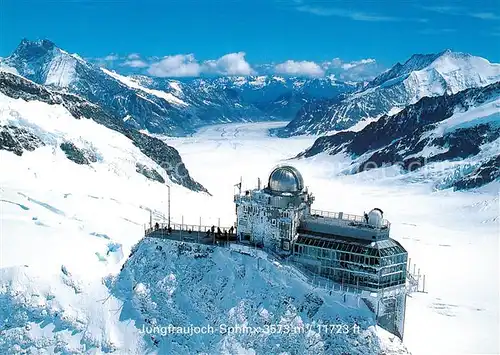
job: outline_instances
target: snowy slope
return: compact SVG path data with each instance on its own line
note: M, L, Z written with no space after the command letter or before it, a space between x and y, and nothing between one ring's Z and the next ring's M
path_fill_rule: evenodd
M206 191L203 186L192 179L179 154L176 150L159 140L126 127L123 122L110 115L99 107L77 96L57 91L51 91L19 76L4 72L0 72L0 92L9 97L16 100L5 98L4 105L4 123L0 128L2 132L0 139L0 149L12 151L21 156L25 150L31 151L40 146L49 144L58 145L67 155L80 164L95 163L99 161L99 154L91 146L93 142L92 129L88 130L85 135L79 136L78 120L87 118L100 129L113 133L120 139L124 139L166 171L171 181L196 191ZM68 132L62 131L57 125L61 120L49 120L42 129L38 124L36 113L39 106L45 117L72 117L75 121L64 127L74 129L71 134L72 140L62 141ZM151 176L155 175L158 181L164 180L155 169L148 169L148 165L136 160L136 169L143 173ZM107 138L101 144L105 150L110 143ZM56 132L47 133L51 129Z
M302 134L320 134L335 130L347 129L362 120L372 120L415 103L424 97L430 97L456 93L469 88L482 87L500 81L500 64L490 63L486 59L463 53L453 52L448 50L441 53L429 55L415 55L402 65L398 63L390 70L377 77L364 88L340 101L336 100L324 100L304 106L293 121L284 129L276 132L283 136Z
M74 81L76 77L76 71L75 69L77 60L63 51L62 50L59 54L53 57L49 64L47 73L46 74L45 85L53 85L57 87L64 88L68 87Z
M101 68L102 71L130 87L156 96L162 98L169 103L178 105L183 106L188 106L188 104L170 93L158 90L153 90L143 87L139 84L132 78L126 77L118 74L118 73Z
M288 296L298 297L288 303L295 308L310 291L322 298L324 303L316 317L326 319L340 315L349 322L353 311L335 303L335 298L312 289L282 267L260 260L261 273L257 273L255 261L238 254L218 250L206 258L193 259L189 254L177 254L178 247L162 244L162 252L153 244L141 244L120 274L120 269L143 232L142 223L149 221L148 208L163 212L167 210L167 187L134 172L128 176L120 161L95 171L86 165L77 165L49 147L40 147L19 157L10 152L0 151L0 162L10 168L0 173L0 273L0 353L27 351L32 354L41 348L65 350L72 353L107 352L139 354L153 349L152 339L139 333L150 314L160 322L183 319L181 314L172 311L184 311L196 321L216 317L209 310L220 310L220 320L230 320L230 309L250 319L259 319L259 314L235 303L241 297L249 306L265 299L263 306L277 317L282 315L278 300ZM498 353L498 270L495 263L498 245L498 186L471 192L432 191L429 183L410 184L399 175L382 177L371 171L353 176L339 176L331 157L318 156L293 162L303 174L306 184L316 197L315 208L360 213L375 206L382 208L391 222L391 234L404 245L427 278L428 294L414 294L408 300L405 342L412 354ZM265 179L274 165L311 145L315 138L301 137L284 140L266 136L267 130L279 124L262 124L239 124L207 127L191 138L163 138L178 149L195 177L200 175L213 196L195 193L174 185L172 189L172 220L191 223L216 224L220 216L222 226L234 222L233 185L242 175L245 188L256 186L258 176ZM216 338L177 337L177 344L160 337L162 349L189 345L236 352L246 339L236 337ZM388 348L387 353L397 353L398 344L377 328L378 342L369 329L367 334L373 341L370 349L362 338L354 349L375 350L378 345ZM195 282L182 282L201 275L200 287L215 301L206 303ZM241 268L248 269L244 276L254 286L246 289L236 281ZM269 349L273 339L249 340L258 349ZM218 278L218 274L229 278L225 288ZM464 324L470 325L466 336L456 336L463 333ZM141 283L133 292L129 287L132 282ZM170 303L163 301L170 291L173 296ZM197 309L190 306L189 299L201 305ZM232 298L229 285L239 292ZM336 336L329 342L344 341ZM356 311L355 317L362 318L362 312ZM168 309L173 313L158 313Z
M90 150L97 159L98 164L94 165L93 169L100 169L99 164L103 164L106 170L108 165L120 167L120 171L116 168L115 172L118 176L129 174L135 171L136 163L148 165L157 170L163 170L159 166L141 152L139 148L134 145L131 140L119 133L115 132L92 120L84 118L77 120L61 105L51 105L38 101L31 101L27 102L22 99L13 99L0 93L0 126L10 126L28 129L41 140L45 146L43 149L54 150L53 155L59 154L64 155L63 151L57 151L57 147L62 143L70 141L82 150ZM113 145L108 144L113 141Z
M143 233L142 223L149 218L149 209L159 209L165 205L165 185L147 177L137 171L138 164L162 173L163 168L146 155L129 137L83 116L78 119L64 105L74 104L76 108L85 108L88 103L68 101L63 98L19 77L2 76L2 90L8 92L6 84L18 86L17 95L38 95L39 100L59 97L61 104L12 98L0 93L0 161L2 167L0 177L0 354L32 353L91 353L96 352L143 353L142 337L131 322L121 322L116 311L122 303L112 297L101 281L102 277L118 271L131 247ZM82 163L70 158L62 148L62 143L72 143L77 151L95 158L92 162ZM174 184L172 190L188 199L197 194ZM163 178L168 181L164 171Z

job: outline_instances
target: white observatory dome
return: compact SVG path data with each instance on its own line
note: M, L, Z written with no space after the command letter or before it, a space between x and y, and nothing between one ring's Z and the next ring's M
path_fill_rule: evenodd
M270 175L269 180L268 187L271 191L276 192L282 193L286 192L293 193L301 192L304 187L304 182L302 176L299 171L295 168L291 166L281 166L275 168Z
M383 212L382 210L378 208L373 208L368 214L368 223L373 226L378 227L382 227L383 223Z

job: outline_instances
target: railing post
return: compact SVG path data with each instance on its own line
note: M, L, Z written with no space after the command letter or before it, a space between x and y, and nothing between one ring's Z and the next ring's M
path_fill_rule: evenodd
M184 217L182 214L181 220L180 235L180 239L182 242L182 233L184 225Z
M201 215L199 219L199 224L198 233L197 242L199 243L200 238L201 226L201 222L202 224L201 219Z

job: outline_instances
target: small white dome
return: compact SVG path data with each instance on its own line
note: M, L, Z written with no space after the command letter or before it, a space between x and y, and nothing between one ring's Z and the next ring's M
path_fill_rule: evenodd
M294 193L301 192L304 187L304 182L302 176L299 171L295 168L291 166L281 166L274 169L270 175L268 185L269 189L274 192L284 193L286 192L290 193Z

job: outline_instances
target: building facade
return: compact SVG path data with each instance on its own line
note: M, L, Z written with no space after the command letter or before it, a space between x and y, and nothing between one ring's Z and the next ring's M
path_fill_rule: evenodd
M238 240L247 241L263 248L288 257L297 266L346 286L356 289L365 304L375 314L377 324L403 339L406 301L406 283L408 254L401 244L389 237L390 223L383 218L383 212L376 208L362 216L311 209L314 197L304 185L303 177L296 168L289 166L278 166L271 172L266 187L236 193L234 201L236 205Z

